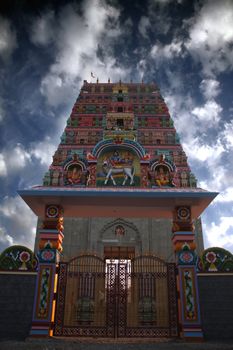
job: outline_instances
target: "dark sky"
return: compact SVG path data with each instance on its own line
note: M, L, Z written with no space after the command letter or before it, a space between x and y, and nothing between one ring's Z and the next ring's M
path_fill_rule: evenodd
M0 0L0 202L0 250L12 244L23 244L33 247L36 219L34 215L17 195L17 189L42 183L42 178L52 160L52 156L59 142L62 133L83 80L91 81L91 71L103 82L112 81L135 81L156 82L159 86L168 106L193 171L198 178L200 187L221 193L215 201L206 211L203 216L203 226L206 246L223 246L233 252L233 156L233 104L232 100L233 40L233 0L205 0L201 1L175 0L120 1L116 0L62 1Z

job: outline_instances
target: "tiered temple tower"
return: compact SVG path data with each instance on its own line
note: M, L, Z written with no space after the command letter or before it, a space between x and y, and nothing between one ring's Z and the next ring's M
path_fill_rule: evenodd
M196 188L196 180L187 163L187 157L182 147L165 102L160 93L159 89L155 84L131 83L89 83L85 80L70 116L67 121L67 125L61 137L61 142L53 157L53 161L44 178L44 186L55 187L121 187L157 189L182 188ZM112 246L117 245L134 246L138 254L142 252L151 252L168 260L175 259L170 238L171 226L171 220L151 219L125 219L96 218L90 213L91 218L65 219L66 238L63 245L64 249L63 253L65 258L71 258L84 251L95 251L102 256L107 242L115 239L112 232L117 225L126 225L130 231L134 231L134 241L129 242L126 238L113 242ZM203 251L203 242L200 219L195 224L197 247L198 251Z
M36 246L39 263L31 336L52 335L130 337L169 337L202 338L196 270L197 252L203 249L200 215L217 194L197 188L195 176L191 172L167 107L156 85L140 83L89 83L85 80L74 106L49 170L45 175L43 185L20 191L20 195L39 217Z

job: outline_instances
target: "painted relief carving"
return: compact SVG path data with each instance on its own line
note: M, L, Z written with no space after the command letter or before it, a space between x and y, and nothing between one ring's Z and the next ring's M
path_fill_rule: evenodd
M123 186L127 185L134 186L140 184L140 166L138 158L134 154L129 151L125 149L116 149L112 151L107 152L98 159L97 172L97 185Z

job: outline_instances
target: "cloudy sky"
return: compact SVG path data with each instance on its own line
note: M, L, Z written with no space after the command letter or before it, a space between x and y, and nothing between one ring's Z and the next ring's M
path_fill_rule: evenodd
M61 134L84 79L90 81L92 71L99 77L100 82L115 81L135 81L156 82L159 86L168 106L193 171L199 180L198 185L205 189L221 192L202 216L205 246L221 246L233 252L233 98L233 0L227 0L88 0L78 1L0 0L0 251L11 244L21 244L33 247L36 223L36 217L17 194L17 189L27 188L36 184L41 184L43 176L52 160L52 156L60 140Z

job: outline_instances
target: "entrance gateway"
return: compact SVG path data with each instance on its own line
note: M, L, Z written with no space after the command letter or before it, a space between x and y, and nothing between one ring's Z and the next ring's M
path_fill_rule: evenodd
M196 275L196 250L201 249L201 222L197 219L217 194L196 187L196 180L190 169L167 108L155 84L91 83L84 82L80 94L75 104L49 170L45 175L43 185L19 191L21 196L39 218L36 246L39 263L33 317L30 336L39 336L152 337L169 337L202 338L198 291Z
M68 263L60 263L59 270L59 282L54 334L58 336L87 336L110 337L173 337L178 335L175 264L165 262L155 257L149 256L142 256L131 259L109 259L103 260L94 256L79 256Z

